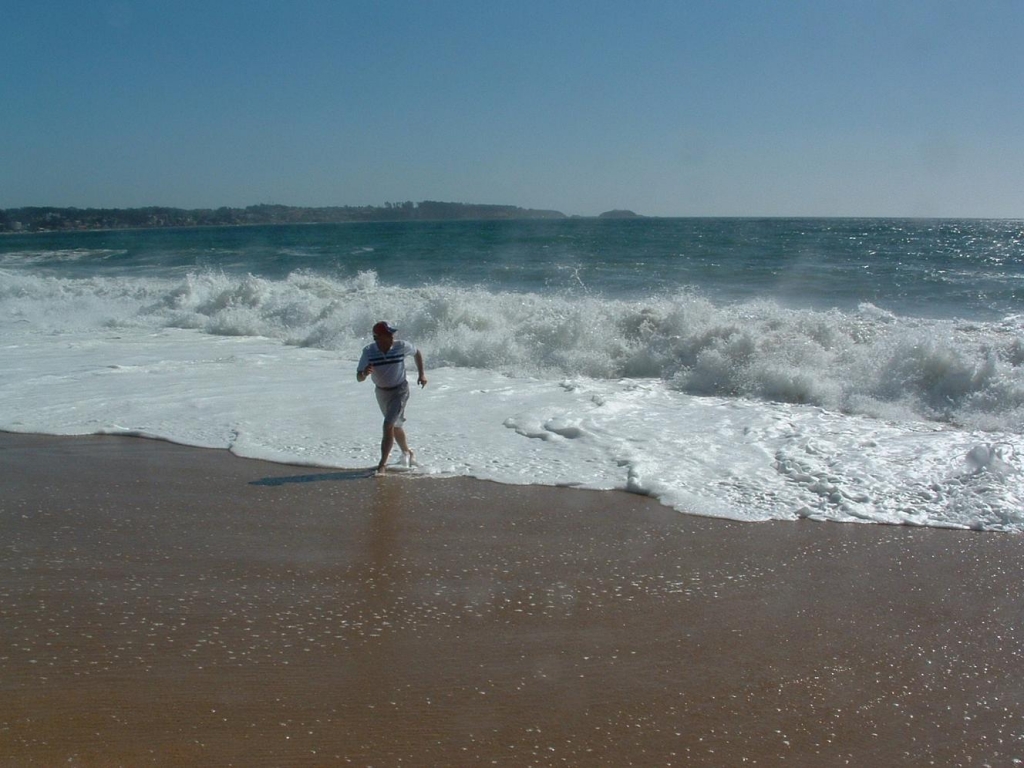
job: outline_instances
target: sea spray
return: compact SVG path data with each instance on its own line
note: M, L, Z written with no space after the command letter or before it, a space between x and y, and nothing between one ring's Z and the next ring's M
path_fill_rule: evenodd
M992 323L900 317L865 303L853 312L785 308L769 300L718 304L692 290L636 301L565 292L541 294L439 284L410 288L384 284L370 271L345 280L299 271L279 280L201 271L178 279L129 277L74 279L3 274L2 295L6 316L50 332L88 327L186 328L221 336L256 336L353 355L366 341L366 329L377 317L388 317L429 351L433 365L487 369L510 375L583 376L600 379L657 378L687 395L737 397L773 402L816 405L846 413L941 422L978 429L1020 431L1024 428L1024 320L1019 316Z
M1024 262L1019 229L1009 222L776 221L682 221L392 225L11 236L0 242L0 429L57 434L126 433L230 450L240 455L324 467L372 466L379 448L379 418L368 390L354 380L354 365L372 323L385 317L426 352L431 384L413 393L408 424L424 475L469 475L502 482L622 489L648 495L681 511L750 521L812 519L1024 531L1024 318L1019 311Z

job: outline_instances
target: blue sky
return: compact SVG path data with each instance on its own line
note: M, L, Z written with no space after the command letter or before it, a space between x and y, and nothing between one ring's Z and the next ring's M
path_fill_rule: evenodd
M0 15L0 207L47 205L88 207L298 205L357 205L425 199L519 205L587 215L618 207L653 215L1024 217L1024 1L863 1L661 2L319 1L173 2L9 0Z

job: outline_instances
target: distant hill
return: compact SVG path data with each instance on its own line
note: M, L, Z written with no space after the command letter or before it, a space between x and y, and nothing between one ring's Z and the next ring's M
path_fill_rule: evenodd
M599 214L598 218L613 219L642 218L644 217L630 210L616 209Z
M86 230L287 224L405 221L466 220L564 219L566 215L558 211L529 209L514 206L425 201L418 203L386 203L382 206L300 207L277 205L255 205L244 208L188 209L157 207L114 209L35 207L0 209L0 232L75 231Z

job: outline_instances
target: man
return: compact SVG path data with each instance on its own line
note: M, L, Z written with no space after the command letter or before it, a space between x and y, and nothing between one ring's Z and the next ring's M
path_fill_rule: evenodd
M380 461L377 467L377 474L383 474L393 445L397 441L407 465L413 465L414 455L408 445L403 427L405 407L409 397L409 386L406 378L405 357L413 355L418 372L418 384L423 388L427 384L422 353L409 342L393 338L398 330L383 320L373 326L372 331L374 342L363 349L356 373L357 381L362 382L369 376L376 386L376 397L384 419Z

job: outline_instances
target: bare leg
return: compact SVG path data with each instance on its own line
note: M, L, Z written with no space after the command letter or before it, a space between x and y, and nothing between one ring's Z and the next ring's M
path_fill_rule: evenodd
M393 425L385 424L383 428L383 434L381 444L381 458L377 468L377 473L384 473L386 467L387 461L395 441L396 433L396 429Z
M414 462L414 455L407 442L406 435L402 427L395 427L394 432L395 441L397 442L402 452L408 459L408 464L411 466Z

